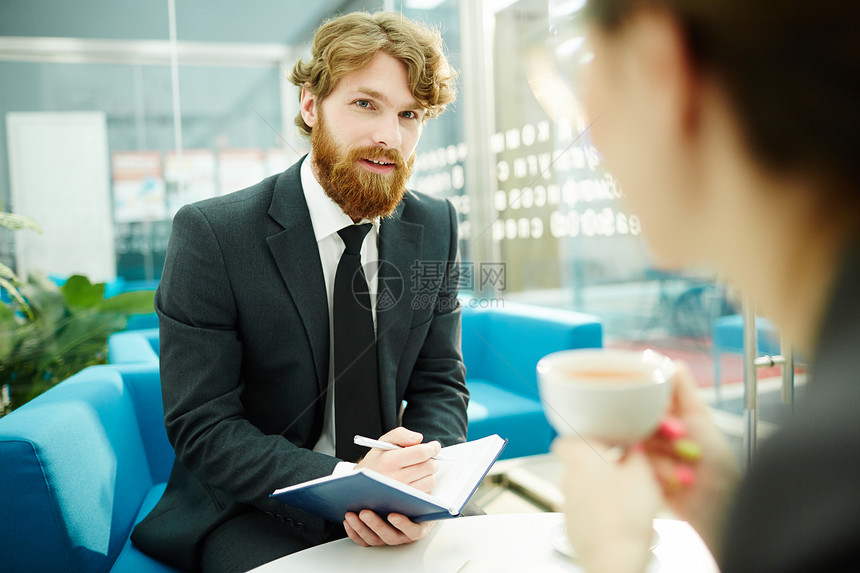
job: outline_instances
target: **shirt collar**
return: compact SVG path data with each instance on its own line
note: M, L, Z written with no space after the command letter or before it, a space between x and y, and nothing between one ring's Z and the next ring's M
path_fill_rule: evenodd
M311 166L312 153L306 156L302 163L300 171L301 182L304 194L308 207L312 224L317 243L345 227L354 224L351 218L344 213L341 209L325 192L313 174ZM377 217L372 220L366 220L361 222L371 222L378 233L381 218Z

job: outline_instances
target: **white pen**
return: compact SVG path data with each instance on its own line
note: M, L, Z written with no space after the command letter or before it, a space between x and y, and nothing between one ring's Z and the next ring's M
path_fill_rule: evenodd
M360 446L379 449L388 451L393 450L402 449L402 446L358 435L354 435L354 443ZM441 455L434 456L433 459L438 460L450 460L451 458L445 456Z

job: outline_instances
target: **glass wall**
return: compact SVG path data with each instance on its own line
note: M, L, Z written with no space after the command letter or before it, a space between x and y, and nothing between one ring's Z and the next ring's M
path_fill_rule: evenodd
M90 110L103 114L108 155L102 160L109 191L103 199L108 202L115 248L115 275L124 281L159 280L173 215L185 203L237 190L285 169L306 150L306 144L296 136L292 123L298 100L295 89L285 81L285 75L321 20L340 10L381 9L382 1L298 3L264 0L214 6L204 0L176 3L166 0L150 0L133 5L87 0L72 7L56 0L16 1L0 4L0 110L0 201L6 209L15 210L14 176L16 169L8 145L7 121L10 116L32 118L49 113L53 119ZM0 256L5 263L17 267L14 242L46 240L4 231L0 238ZM50 199L36 212L24 213L44 223L58 220L49 216ZM74 225L80 234L88 231L83 220ZM74 193L74 189L57 189L56 193Z
M653 348L688 363L705 398L735 416L723 418L725 432L738 438L743 434L743 382L742 337L737 298L706 269L661 269L653 262L638 215L626 208L623 188L606 168L588 130L595 118L586 118L578 100L580 74L589 57L577 14L585 2L578 0L477 0L441 3L446 10L456 3L459 13L459 37L445 36L460 65L462 91L454 112L441 122L454 118L461 127L447 128L441 142L422 141L414 185L421 190L450 197L461 212L461 252L467 269L465 289L474 292L470 304L488 307L523 302L598 315L604 326L606 346L632 349ZM777 422L791 411L781 394L780 367L760 368L760 416L766 422ZM771 354L779 351L777 339L761 341L760 347ZM453 31L453 17L443 21Z
M180 66L182 118L174 123L170 65L45 63L0 62L0 75L15 79L3 106L16 112L58 112L103 111L106 119L112 210L114 217L117 275L129 280L159 278L172 216L181 204L241 188L283 169L286 161L284 147L272 125L280 127L279 66ZM182 148L176 147L178 122Z
M719 407L735 414L743 413L743 387L742 334L737 299L706 269L662 269L656 266L644 238L640 219L624 205L624 190L606 167L589 134L590 122L601 121L599 116L586 119L579 101L581 72L590 59L579 13L585 0L487 0L483 5L491 65L470 70L484 75L491 88L492 124L489 135L491 193L470 193L472 210L489 213L489 222L469 230L472 238L491 232L496 257L505 265L507 281L497 294L507 303L520 302L571 309L599 316L604 326L605 346L634 349L653 348L687 362L706 398ZM781 395L780 367L759 368L760 416L767 422L777 422L791 411ZM769 353L779 353L778 339L761 340L759 347ZM743 431L739 418L733 418L727 432L739 436ZM470 35L463 29L464 42Z
M444 115L428 123L418 147L412 188L450 199L460 212L461 256L468 273L461 277L462 291L474 293L475 304L526 302L596 314L604 322L607 346L654 347L689 362L701 384L712 388L716 375L711 334L716 318L736 312L732 300L709 272L695 269L668 272L654 267L637 214L624 207L624 191L606 168L589 135L589 124L577 102L577 75L588 56L576 16L582 0L391 0L299 3L268 0L212 5L201 0L176 3L158 0L129 4L87 0L70 7L58 0L14 1L0 4L0 113L103 111L108 145L105 167L109 180L117 275L127 280L158 280L174 213L183 203L236 190L284 169L308 148L291 124L298 109L298 92L283 76L306 51L309 39L322 18L357 9L389 9L439 27L460 80L460 96ZM13 208L6 121L0 123L0 202ZM737 352L723 356L721 376L727 389L738 388L743 369ZM15 265L11 234L0 234L0 260ZM63 18L43 18L48 11Z

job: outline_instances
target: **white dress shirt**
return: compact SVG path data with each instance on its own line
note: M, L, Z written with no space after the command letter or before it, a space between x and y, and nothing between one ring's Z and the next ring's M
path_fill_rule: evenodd
M329 198L313 174L311 166L311 155L307 155L302 164L300 172L302 188L308 207L321 261L329 311L330 352L329 364L333 364L334 357L333 340L333 292L337 267L345 247L344 242L338 234L339 230L354 223L333 200ZM367 265L378 261L379 217L372 221L365 221L373 224L362 245L361 260L367 278L374 325L376 329L376 297L378 281L377 264ZM329 388L324 409L324 421L321 435L313 451L335 456L334 370L330 366L327 383ZM351 470L355 464L341 461L333 473L336 474Z

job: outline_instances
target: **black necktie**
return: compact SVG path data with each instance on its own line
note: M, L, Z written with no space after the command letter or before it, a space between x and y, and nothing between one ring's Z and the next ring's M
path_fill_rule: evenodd
M335 279L333 307L333 324L336 450L337 457L347 461L357 461L368 449L353 444L353 437L358 434L377 439L382 432L378 386L376 342L368 285L361 264L360 255L361 245L372 224L367 224L349 226L338 231L346 246L338 266Z

